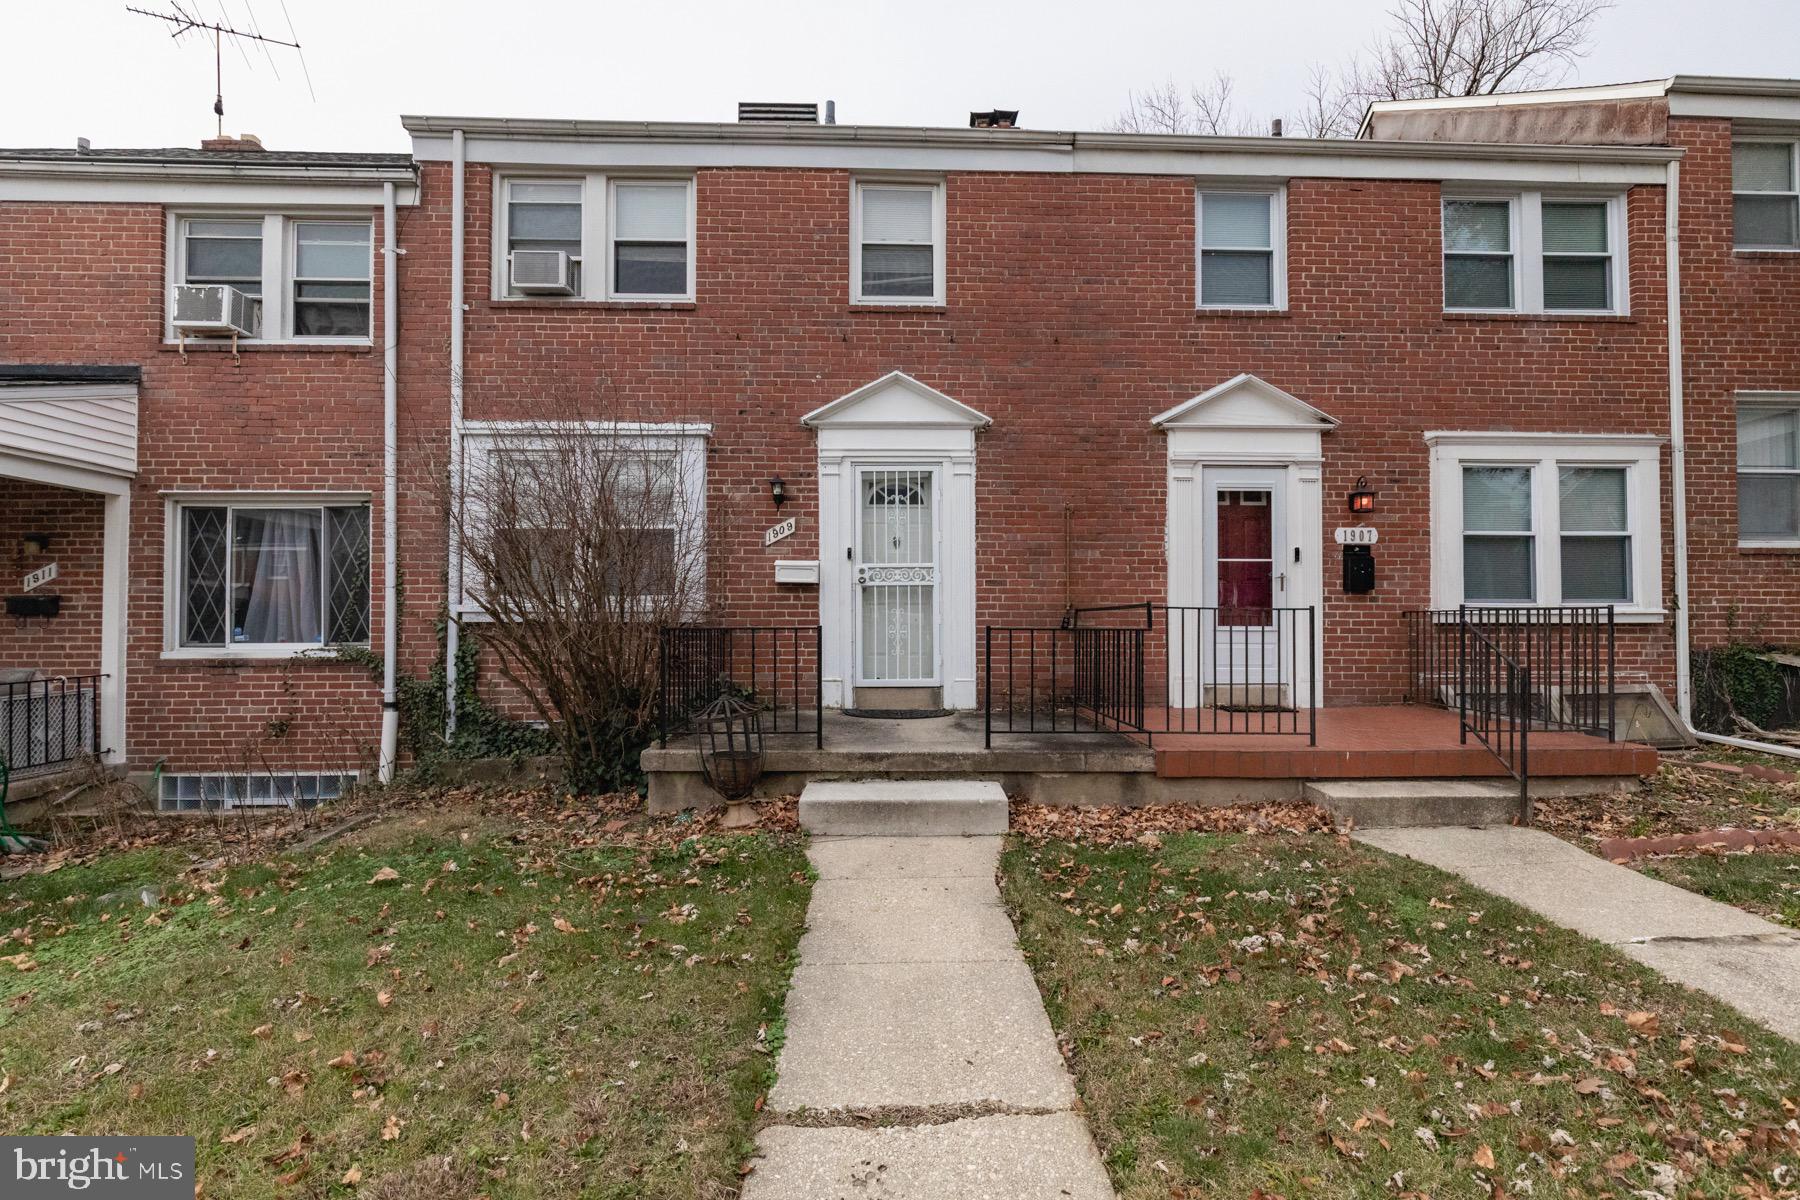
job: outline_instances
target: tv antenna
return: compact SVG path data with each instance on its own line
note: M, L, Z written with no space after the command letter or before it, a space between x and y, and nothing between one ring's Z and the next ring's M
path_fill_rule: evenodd
M215 52L215 98L213 109L217 122L218 136L223 137L222 47L226 39L231 39L243 55L248 66L249 58L242 48L249 43L260 44L273 70L275 64L268 47L275 46L295 49L310 91L316 101L301 45L295 40L291 17L287 17L289 40L263 35L253 9L247 7L254 31L240 30L229 24L229 18L221 5L221 21L214 22L195 15L178 0L170 0L171 12L160 12L127 5L127 12L164 22L173 27L169 36L178 40L192 33L211 33ZM287 10L284 0L282 4L284 16Z

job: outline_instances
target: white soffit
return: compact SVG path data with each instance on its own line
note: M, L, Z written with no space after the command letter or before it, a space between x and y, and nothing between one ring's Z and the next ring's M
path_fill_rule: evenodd
M801 423L810 428L933 428L979 430L991 426L991 418L900 371L895 371L858 388L804 416Z
M1200 429L1296 429L1328 431L1338 426L1336 419L1286 391L1245 372L1169 409L1152 419L1152 425L1161 428Z

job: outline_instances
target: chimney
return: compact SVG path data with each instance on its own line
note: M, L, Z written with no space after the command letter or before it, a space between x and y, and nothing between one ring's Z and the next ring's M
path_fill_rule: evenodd
M204 139L201 144L201 149L205 151L222 152L262 152L264 148L259 138L252 134L242 134L237 137L221 137Z
M819 115L817 103L769 102L739 102L737 109L737 119L741 123L798 124L818 124Z
M1283 136L1283 119L1278 117L1271 120L1270 136L1278 138Z
M86 137L78 137L77 142L77 150L81 153L88 153L91 149L91 141Z
M996 110L970 112L969 127L977 129L1012 129L1017 127L1018 110Z

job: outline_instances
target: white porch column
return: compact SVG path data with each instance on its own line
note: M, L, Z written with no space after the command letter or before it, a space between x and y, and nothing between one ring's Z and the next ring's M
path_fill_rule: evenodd
M128 485L104 495L100 672L105 676L100 683L101 719L98 737L106 764L121 764L127 762L125 710L126 696L126 649L128 633L129 591L130 497Z

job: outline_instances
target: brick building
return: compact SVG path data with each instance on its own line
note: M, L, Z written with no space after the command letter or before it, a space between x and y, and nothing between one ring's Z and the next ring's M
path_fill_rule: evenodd
M1067 608L1145 601L1176 606L1151 636L1164 668L1149 688L1177 708L1395 705L1416 689L1417 609L1609 610L1620 691L1680 695L1684 535L1694 645L1742 633L1793 638L1798 334L1792 224L1800 84L1675 81L1552 137L1449 108L1379 106L1356 141L822 125L806 111L723 125L406 117L411 157L282 154L240 144L202 152L0 152L0 414L44 401L130 408L135 460L83 461L81 487L45 466L70 455L0 421L0 548L18 575L57 560L63 611L0 627L0 664L105 674L106 747L139 771L345 773L370 769L381 718L366 656L331 662L324 645L382 642L383 351L391 350L399 468L488 461L522 425L570 415L617 424L677 464L687 504L669 539L704 551L710 615L722 623L819 627L819 677L826 706L974 708L983 697L985 627L1055 625ZM428 488L401 485L396 532L401 668L422 676L441 653L436 622L482 617ZM265 337L177 337L170 300L179 284L257 288ZM397 345L382 338L385 271L346 266L382 239L381 203L390 187L398 207ZM282 556L320 607L308 624L258 571ZM1679 180L1678 239L1670 239L1670 181Z

